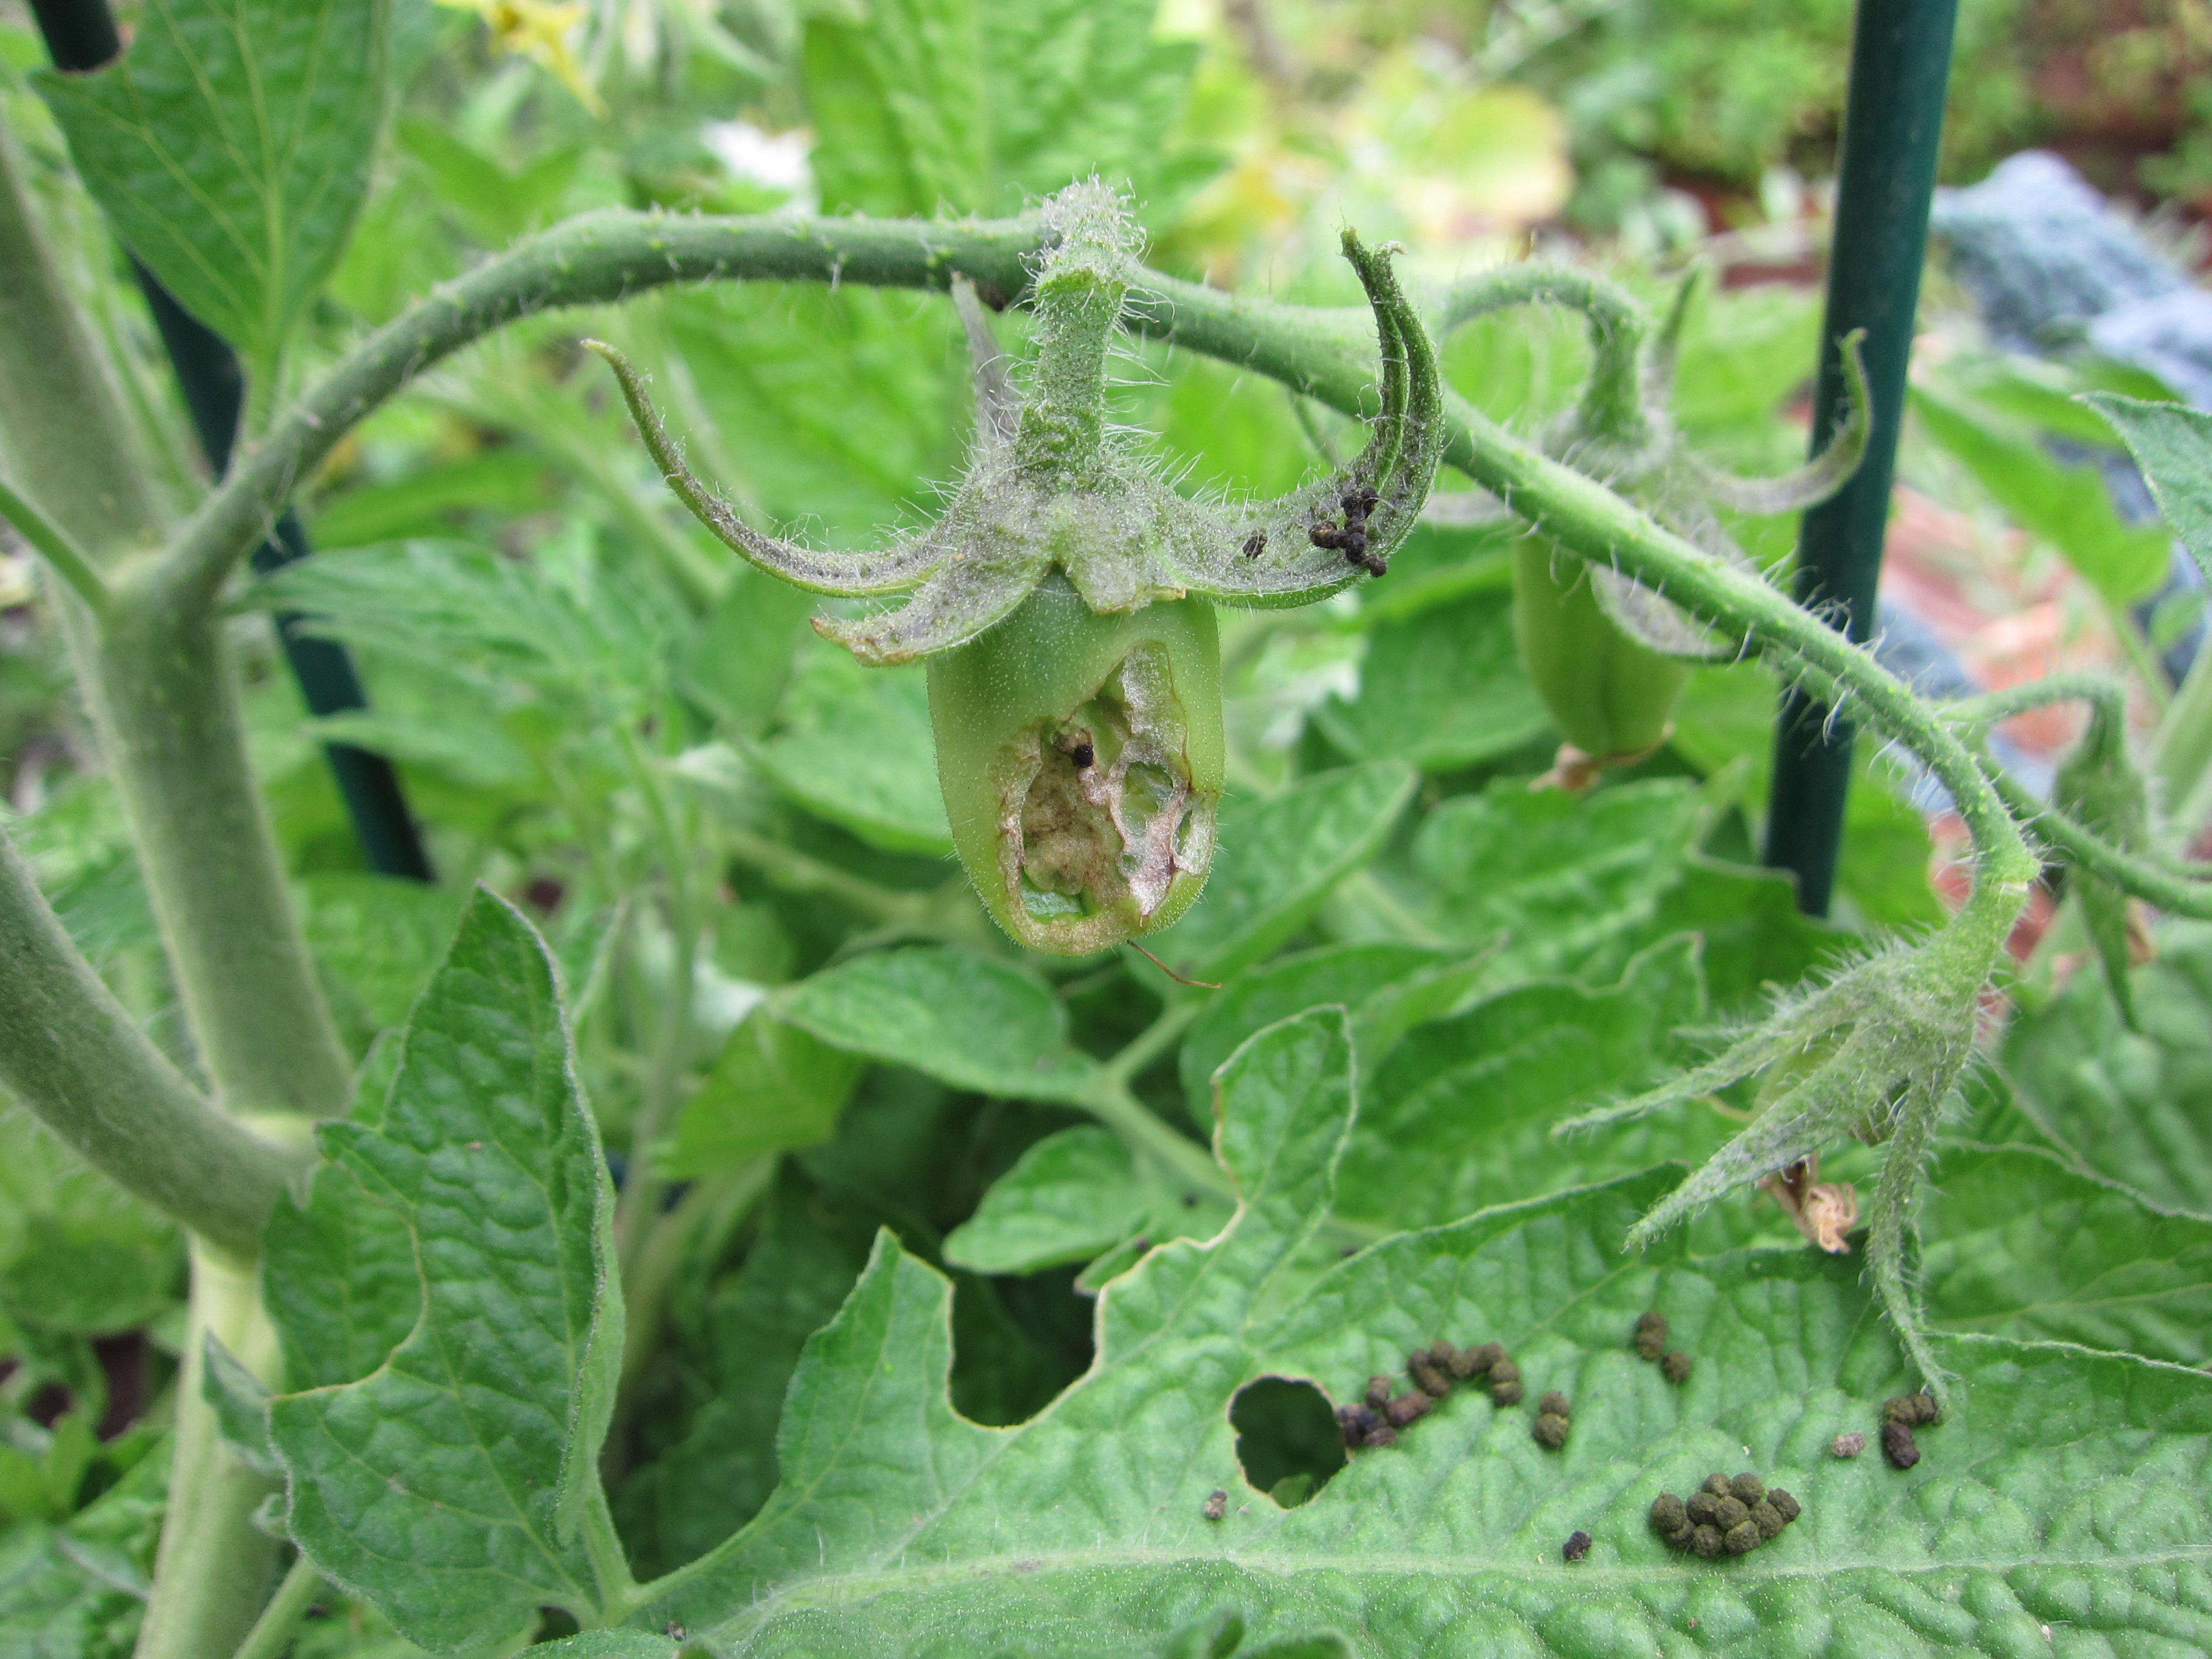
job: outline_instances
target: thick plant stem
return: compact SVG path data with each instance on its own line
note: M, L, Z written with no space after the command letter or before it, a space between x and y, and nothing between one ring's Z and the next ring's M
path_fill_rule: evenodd
M46 240L26 185L25 161L12 131L0 123L0 470L53 518L93 563L105 568L132 551L151 548L161 528L161 510L133 431L94 341Z
M203 1353L210 1333L264 1381L275 1377L278 1362L275 1333L259 1304L255 1271L204 1246L193 1252L193 1286L173 1430L170 1498L155 1563L155 1592L139 1633L134 1659L231 1659L263 1609L275 1568L278 1543L252 1524L252 1515L278 1483L246 1468L221 1440L212 1409L202 1395Z
M235 1652L233 1659L281 1659L297 1626L325 1586L321 1576L303 1556L296 1559L248 1634Z
M152 1044L69 939L13 847L0 836L0 1083L96 1168L208 1239L247 1256L257 1250L263 1225L286 1179L307 1159L305 1147L292 1152L261 1139L213 1109Z
M274 834L248 761L238 684L219 613L167 611L124 583L100 623L73 615L68 629L80 678L116 782L185 1012L208 1075L223 1104L234 1114L325 1116L343 1113L350 1085L350 1065L331 1020L292 907Z

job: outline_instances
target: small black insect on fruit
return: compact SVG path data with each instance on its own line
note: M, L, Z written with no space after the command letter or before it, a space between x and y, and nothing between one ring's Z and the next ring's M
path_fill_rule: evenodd
M1662 1373L1668 1382L1679 1385L1687 1381L1693 1369L1693 1362L1691 1357L1678 1351L1669 1351L1664 1354L1660 1362Z
M1224 1490L1216 1489L1205 1501L1202 1510L1205 1518L1210 1522L1219 1522L1224 1517L1228 1497Z
M1373 489L1363 488L1344 494L1339 500L1345 519L1341 527L1318 523L1310 527L1310 540L1317 547L1343 551L1347 562L1360 566L1378 578L1387 573L1387 562L1382 556L1370 550L1368 540L1368 518L1379 498Z
M1267 541L1267 532L1263 530L1254 532L1246 538L1242 546L1243 556L1249 559L1256 559L1266 548Z
M1881 1436L1883 1452L1891 1464L1899 1470L1910 1469L1917 1464L1921 1456L1912 1427L1905 1423L1891 1419L1883 1425Z
M1079 742L1070 752L1071 762L1077 770L1088 770L1095 763L1095 749L1091 742L1085 740Z
M1636 1324L1632 1344L1638 1357L1648 1361L1657 1361L1665 1351L1668 1334L1668 1322L1664 1316L1653 1310L1640 1316Z
M1571 1534L1562 1547L1562 1559L1569 1563L1579 1562L1586 1556L1593 1540L1586 1532L1577 1530Z

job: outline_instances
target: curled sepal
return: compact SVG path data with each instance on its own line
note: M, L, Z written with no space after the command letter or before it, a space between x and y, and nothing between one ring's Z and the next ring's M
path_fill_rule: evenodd
M1818 456L1790 473L1771 478L1746 478L1725 471L1685 453L1686 461L1699 489L1711 500L1735 511L1762 516L1802 510L1826 501L1842 489L1858 468L1872 432L1871 398L1862 355L1865 330L1853 330L1838 342L1848 397L1845 420Z
M1397 282L1391 259L1395 244L1370 249L1348 228L1341 238L1344 254L1358 275L1374 314L1380 353L1381 410L1370 423L1366 446L1349 466L1321 483L1279 498L1221 514L1220 523L1172 540L1165 559L1190 592L1230 605L1263 608L1306 604L1340 591L1363 574L1386 574L1389 556L1413 530L1430 493L1446 436L1441 378L1431 338Z
M1057 574L1047 579L1002 623L963 647L929 658L929 691L940 786L961 861L995 921L1022 945L1057 955L1086 955L1169 926L1197 898L1211 861L1224 762L1218 640L1212 611L1202 600L1161 601L1133 611L1101 616Z
M1637 1249L1734 1189L1756 1185L1849 1135L1885 1146L1884 1170L1869 1212L1868 1259L1887 1313L1923 1374L1936 1381L1905 1268L1910 1205L1947 1100L1972 1052L1978 998L2019 907L2020 892L1986 883L1945 930L1921 944L1895 945L1839 973L1825 984L1790 995L1711 1061L1685 1073L1656 1090L1570 1120L1554 1131L1560 1135L1632 1119L1696 1100L1764 1073L1779 1072L1781 1083L1750 1122L1636 1224L1626 1242Z
M2115 698L2093 700L2084 734L2056 770L2052 804L2080 824L2128 854L2142 854L2150 842L2150 814L2146 787L2127 750L2124 705ZM2127 890L2088 866L2076 861L2068 869L2093 942L2099 953L2116 1005L2130 1030L2140 1030L2129 969L2149 952L2149 936L2133 918Z
M756 565L803 589L830 595L857 597L897 592L915 586L947 559L948 547L935 531L902 540L883 550L858 553L814 550L754 531L689 470L676 443L669 437L646 392L643 377L621 351L605 342L587 338L580 343L607 362L615 373L635 423L668 487L694 515L724 544Z

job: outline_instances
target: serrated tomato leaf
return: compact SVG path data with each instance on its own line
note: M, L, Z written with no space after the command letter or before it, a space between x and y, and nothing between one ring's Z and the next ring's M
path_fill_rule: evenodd
M1065 1101L1079 1096L1097 1074L1097 1063L1068 1045L1065 1009L1048 991L1011 966L950 948L917 948L864 955L817 974L778 994L779 1017L834 1047L887 1063L910 1066L952 1086L1007 1098Z
M1626 1226L1679 1176L1656 1170L1384 1240L1306 1285L1294 1259L1325 1218L1354 1112L1351 1030L1341 1012L1315 1011L1254 1036L1220 1073L1217 1150L1241 1197L1219 1237L1157 1248L1101 1294L1093 1369L1028 1424L987 1430L950 1407L951 1286L883 1234L860 1283L802 1357L778 1442L783 1482L755 1522L717 1553L664 1582L636 1623L675 1620L726 1652L834 1655L1130 1652L1240 1624L1253 1642L1336 1635L1359 1655L1770 1653L1806 1645L1866 1659L1946 1651L2012 1655L2078 1645L2179 1653L2212 1643L2212 1376L2136 1358L1993 1338L1944 1338L1941 1352L1965 1383L1953 1419L1923 1430L1917 1468L1830 1455L1835 1434L1879 1427L1881 1401L1915 1381L1849 1260L1800 1249L1696 1255L1686 1234L1632 1260L1619 1251ZM1243 1480L1230 1408L1240 1389L1264 1376L1308 1380L1340 1402L1434 1338L1501 1341L1521 1365L1528 1392L1565 1391L1573 1424L1561 1451L1535 1443L1529 1410L1462 1387L1384 1449L1363 1450L1311 1500L1285 1510ZM1803 1516L1753 1557L1706 1561L1670 1552L1646 1521L1654 1496L1748 1468L1797 1494ZM1679 1386L1631 1351L1632 1327L1656 1307L1694 1368ZM1571 1531L1591 1535L1587 1559L1560 1559Z
M388 5L377 0L170 0L147 7L129 48L120 60L90 76L40 73L34 79L68 137L76 167L130 247L192 313L263 368L273 361L315 290L337 262L367 190L372 149L383 112Z
M2017 1016L2008 1032L2002 1055L2021 1109L2043 1135L2089 1171L2132 1188L2158 1206L2212 1216L2212 926L2171 920L2158 929L2159 957L2131 975L2141 1030L2127 1030L2100 975L2079 975L2046 1006Z
M412 1641L444 1650L509 1638L548 1604L592 1615L602 1593L580 1535L588 1507L602 1504L597 1470L622 1345L622 1309L611 1235L611 1194L595 1127L576 1087L550 956L527 923L506 902L481 890L465 911L451 951L415 1010L380 1125L329 1124L322 1134L337 1166L319 1174L317 1189L349 1176L404 1228L421 1287L418 1313L403 1340L366 1375L276 1396L269 1407L270 1443L287 1469L291 1536L325 1577L371 1601ZM323 1296L389 1294L387 1260L372 1257L367 1284L346 1285L347 1261L335 1250L270 1256L271 1305L289 1357L359 1362L327 1324L298 1314ZM320 1266L340 1283L301 1277Z
M1937 1164L1922 1226L1927 1242L1920 1274L1931 1324L1937 1328L2058 1340L2195 1366L2212 1358L2212 1218L2161 1211L2118 1184L2079 1172L2057 1155L2031 1147L1950 1148Z

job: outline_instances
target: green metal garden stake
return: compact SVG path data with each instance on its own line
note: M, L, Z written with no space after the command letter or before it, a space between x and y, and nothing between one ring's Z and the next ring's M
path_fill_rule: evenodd
M1870 636L1942 127L1957 0L1860 0L1856 18L1810 449L1817 456L1848 413L1839 339L1862 327L1874 425L1863 459L1847 485L1803 518L1796 574L1798 598L1861 642ZM1832 887L1850 776L1852 726L1818 700L1795 688L1784 694L1778 729L1765 862L1797 876L1799 908L1808 915L1826 915Z

